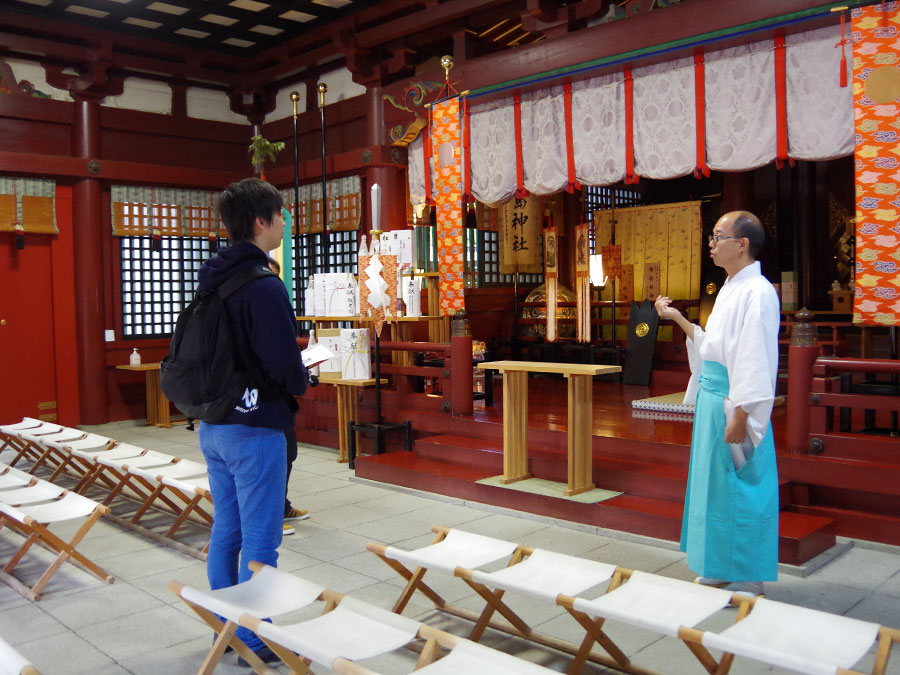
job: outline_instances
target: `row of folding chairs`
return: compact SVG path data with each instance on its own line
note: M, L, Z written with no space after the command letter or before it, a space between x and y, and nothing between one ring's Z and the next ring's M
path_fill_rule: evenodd
M77 480L72 492L83 494L93 488L102 488L108 491L102 502L109 506L120 494L139 502L138 510L128 518L109 516L112 520L139 533L201 559L205 558L205 551L182 543L174 537L188 520L210 527L212 523L212 503L206 466L202 463L180 458L95 434L25 417L20 423L0 427L0 453L7 448L11 454L10 465L15 466L19 461L30 462L29 473L45 470L50 473L49 480L53 481L64 474ZM164 533L141 525L152 509L169 512L174 518Z
M826 675L857 673L851 669L878 643L872 675L884 674L893 645L900 641L900 630L850 618L607 564L470 533L436 526L434 543L413 551L371 543L366 547L407 580L392 610L400 615L416 591L431 600L438 609L475 621L469 640L477 642L488 626L576 655L570 673L579 673L588 659L626 672L651 673L633 662L605 630L606 621L644 629L683 641L705 671L717 675L728 673L736 656L802 673ZM538 634L503 600L506 592L552 603L564 608L586 632L581 645L575 645ZM451 575L463 581L486 602L480 614L449 605L424 579L429 570ZM701 622L713 626L727 621L725 630L699 629ZM727 609L735 613L733 623L727 615L716 616ZM495 613L506 621L494 620ZM597 644L604 652L593 650Z
M78 551L77 547L100 517L109 512L109 508L81 495L69 491L4 464L0 464L0 528L17 532L24 540L0 571L0 579L31 600L38 600L47 584L65 562L69 562L108 583L115 581L112 576ZM35 544L54 553L55 557L38 579L31 586L13 575L13 571ZM73 536L65 540L50 529L50 525L79 518L85 519Z
M231 647L249 663L255 672L266 673L266 666L234 633L240 625L251 630L288 666L292 674L308 673L311 665L316 664L346 675L376 675L375 671L358 662L408 646L421 651L414 670L425 675L458 675L463 672L483 675L547 675L552 672L546 668L450 634L287 573L254 561L249 564L255 573L250 580L232 587L211 591L193 588L172 580L169 586L217 635L198 672L202 675L212 673L227 648ZM313 609L322 606L320 614L308 620L281 624L266 620Z

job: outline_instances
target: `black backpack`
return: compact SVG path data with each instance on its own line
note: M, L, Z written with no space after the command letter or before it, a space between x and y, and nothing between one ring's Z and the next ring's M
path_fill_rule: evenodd
M235 274L216 288L199 291L192 302L179 314L168 354L160 363L160 382L163 393L179 410L190 418L211 422L219 422L234 408L257 371L240 352L230 327L223 301L247 282L275 274L267 267L254 265Z

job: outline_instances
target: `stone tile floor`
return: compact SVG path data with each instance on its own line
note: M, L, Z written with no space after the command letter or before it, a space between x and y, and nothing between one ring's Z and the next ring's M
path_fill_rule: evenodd
M509 510L357 480L345 464L336 463L336 450L302 445L290 481L289 494L295 506L310 510L312 518L295 524L297 534L283 538L278 567L380 606L391 607L403 584L399 576L364 548L369 540L411 549L431 542L430 525L439 524L682 579L694 577L674 543L554 520ZM110 586L67 564L56 574L40 601L32 603L0 583L0 634L46 674L145 675L195 673L211 643L212 632L166 588L171 579L206 588L205 563L102 519L78 548L117 577ZM900 628L900 548L852 540L841 540L839 546L801 568L782 566L779 582L766 585L771 598ZM650 632L608 623L608 633L638 665L677 675L705 672L683 644ZM114 439L201 461L196 434L181 427L158 429L134 421L89 428ZM563 610L507 594L506 600L540 632L579 643L584 633ZM564 673L570 657L488 629L482 642ZM421 594L413 599L404 614L461 635L466 635L471 624L436 611ZM449 601L474 610L481 609L477 596L459 580L434 574L428 582ZM416 654L403 650L364 664L387 675L412 672ZM24 559L15 575L31 581L41 572L41 551ZM786 672L738 659L731 671L737 675ZM249 672L237 666L235 654L227 654L215 672L225 674ZM0 530L0 560L8 559L16 537ZM900 675L900 646L895 646L888 673ZM135 508L132 502L120 500L112 506L116 514ZM875 655L871 652L858 666L870 670ZM613 672L590 665L584 673ZM193 532L194 544L202 543L203 531ZM727 612L716 620L731 622Z

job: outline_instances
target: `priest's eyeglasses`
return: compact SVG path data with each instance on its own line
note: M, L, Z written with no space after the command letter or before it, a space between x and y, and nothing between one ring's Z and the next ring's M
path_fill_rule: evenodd
M735 239L740 239L743 237L735 236L728 236L722 235L712 234L708 236L708 241L711 245L713 242L717 243L722 240Z

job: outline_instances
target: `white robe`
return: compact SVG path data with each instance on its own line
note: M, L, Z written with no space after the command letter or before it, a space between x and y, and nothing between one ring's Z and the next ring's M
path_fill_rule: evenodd
M754 262L727 280L720 291L706 325L705 331L698 326L694 326L694 339L687 338L689 363L692 373L684 403L695 404L698 387L698 378L703 360L719 362L727 368L730 386L729 399L733 406L739 406L748 413L747 432L754 446L758 446L765 434L769 424L775 393L778 363L778 334L780 323L780 306L776 291L770 282L762 275L759 262Z

